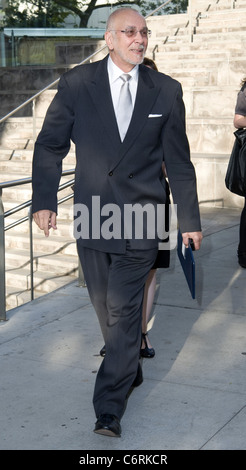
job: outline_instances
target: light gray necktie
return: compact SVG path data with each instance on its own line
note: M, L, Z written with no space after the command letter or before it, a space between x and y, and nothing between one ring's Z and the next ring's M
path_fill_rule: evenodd
M132 99L129 87L129 82L132 77L128 74L122 74L120 77L123 81L120 92L116 115L117 117L118 126L121 138L122 142L125 136L131 119L132 113Z

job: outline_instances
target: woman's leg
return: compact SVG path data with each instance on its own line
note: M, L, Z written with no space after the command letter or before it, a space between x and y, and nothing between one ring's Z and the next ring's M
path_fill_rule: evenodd
M143 303L142 322L142 334L147 336L142 336L142 342L141 349L143 350L147 347L148 349L152 349L149 339L147 335L147 327L151 312L155 295L156 287L156 269L152 269L149 274L149 275L145 284L144 297ZM150 354L145 357L153 357L154 353L154 351L152 355L150 352Z

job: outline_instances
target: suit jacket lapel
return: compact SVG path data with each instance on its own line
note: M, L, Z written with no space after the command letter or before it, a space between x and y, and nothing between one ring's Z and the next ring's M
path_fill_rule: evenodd
M88 89L90 93L96 109L102 122L102 124L107 132L110 145L114 146L118 153L118 147L120 142L120 138L116 119L112 100L108 76L107 67L107 57L98 63L98 67L95 75L91 81L88 85Z
M129 148L133 145L146 121L153 105L159 93L159 87L156 87L149 75L148 68L144 66L139 65L139 75L136 99L131 121L125 138L123 142L121 142L116 119L112 100L107 70L107 57L99 62L97 70L95 75L89 83L88 88L95 106L100 117L103 125L107 133L111 148L113 147L113 152L115 159L113 164L115 168L123 157Z

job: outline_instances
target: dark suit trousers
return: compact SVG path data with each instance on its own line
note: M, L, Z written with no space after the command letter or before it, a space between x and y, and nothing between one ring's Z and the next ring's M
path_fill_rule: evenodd
M125 254L118 254L106 253L83 247L78 243L78 251L88 290L93 305L96 311L106 346L106 355L103 359L96 378L93 401L96 416L105 413L113 414L120 419L124 411L126 396L137 374L141 341L141 329L142 305L145 281L157 255L157 249L145 250L132 250L128 245Z

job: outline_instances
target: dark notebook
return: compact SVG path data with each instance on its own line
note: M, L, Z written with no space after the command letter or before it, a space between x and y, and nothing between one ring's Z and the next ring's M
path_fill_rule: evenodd
M191 246L190 247L190 243L187 249L183 243L181 231L178 231L178 238L177 253L187 282L193 299L195 299L195 263Z

